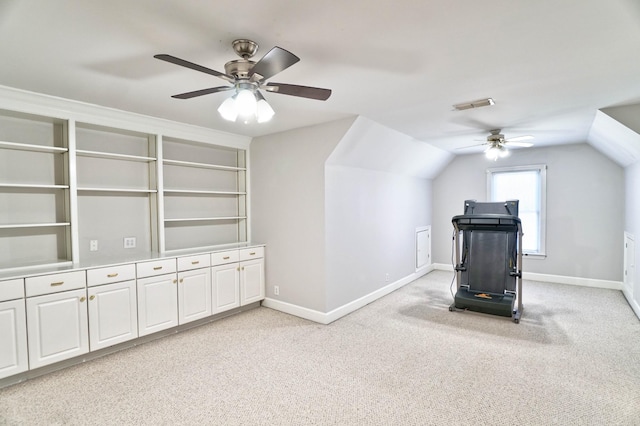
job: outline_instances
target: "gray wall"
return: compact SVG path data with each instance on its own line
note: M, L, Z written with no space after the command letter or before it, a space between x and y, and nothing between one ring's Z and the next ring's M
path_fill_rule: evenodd
M547 164L547 208L546 259L525 258L522 269L527 272L596 279L622 281L623 254L622 249L625 197L624 170L587 144L576 144L556 147L513 150L510 157L493 162L486 160L482 154L457 156L433 182L433 200L434 212L432 234L433 258L435 263L450 264L452 231L451 217L463 213L463 203L465 199L475 199L486 202L486 169L493 167L539 164Z
M331 310L364 296L415 272L415 228L431 224L431 180L379 171L332 165L326 167L326 245L327 277L327 309Z
M257 138L252 141L250 148L252 241L267 243L266 257L267 297L274 298L273 288L276 284L280 289L278 300L322 312L326 309L324 253L325 249L324 200L325 188L324 162L354 120L348 119L327 124L309 127Z
M416 272L415 263L415 228L431 225L431 179L399 172L401 164L412 170L424 171L416 163L441 165L449 159L449 154L428 146L364 118L355 118L257 138L251 143L251 188L252 240L267 243L267 297L298 306L326 313L356 300ZM396 155L393 162L386 161L391 151ZM274 285L280 286L280 294L275 296L273 290ZM419 155L426 151L431 155Z

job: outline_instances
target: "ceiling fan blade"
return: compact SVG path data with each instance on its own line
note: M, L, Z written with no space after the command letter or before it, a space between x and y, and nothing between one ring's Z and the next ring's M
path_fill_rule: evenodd
M293 65L300 60L300 58L288 51L277 46L275 46L260 59L252 68L249 72L249 76L252 81L265 80Z
M530 147L534 145L532 143L524 142L515 142L512 140L507 140L509 141L505 141L504 144L506 146L511 146L526 147Z
M188 99L209 94L225 91L234 89L234 86L219 86L221 87L216 87L204 89L199 90L175 95L172 96L172 98L181 99Z
M530 135L522 135L524 136L519 136L511 138L506 139L506 142L519 142L527 140L531 140L535 138L534 137Z
M489 144L485 142L485 143L476 144L462 147L456 148L456 150L461 150L476 147L486 145L488 145Z
M215 76L223 79L229 82L234 83L235 81L234 77L228 75L200 65L178 58L171 55L165 54L154 55L154 58L158 59L188 68Z
M330 89L326 89L313 87L276 83L269 83L265 86L262 87L269 92L282 94L306 98L324 101L328 99L332 92Z

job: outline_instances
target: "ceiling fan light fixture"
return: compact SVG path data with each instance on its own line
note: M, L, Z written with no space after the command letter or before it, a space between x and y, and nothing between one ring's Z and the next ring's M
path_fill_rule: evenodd
M460 111L477 108L495 105L495 101L491 98L482 99L470 102L457 104L453 105L454 110Z
M485 151L485 155L487 159L495 161L499 158L504 158L510 155L510 151L503 146L499 145L495 145L490 147Z

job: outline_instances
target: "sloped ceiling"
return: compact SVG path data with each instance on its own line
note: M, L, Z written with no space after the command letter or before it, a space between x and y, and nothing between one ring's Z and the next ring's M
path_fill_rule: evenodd
M597 112L588 136L588 142L602 153L624 167L626 167L637 162L640 158L640 105L629 106L606 109Z
M374 170L423 178L434 179L452 159L453 154L381 125L364 117L358 117L342 138L337 146L327 160L327 164Z
M640 102L640 2L636 0L538 0L534 1L474 0L379 0L321 1L258 0L205 2L200 0L67 0L45 1L3 0L0 4L0 85L81 101L253 137L360 115L418 140L456 154L478 152L481 148L459 151L455 149L484 140L490 129L503 128L505 136L534 135L536 146L586 141L597 110ZM332 88L332 96L325 102L265 93L277 114L269 124L228 123L215 112L226 95L220 93L187 100L171 99L173 94L226 84L221 79L154 59L153 54L168 53L222 72L224 63L237 58L230 45L235 38L251 38L260 44L259 58L276 44L298 55L302 60L271 79L277 82ZM453 104L492 96L496 106L460 112L452 111Z

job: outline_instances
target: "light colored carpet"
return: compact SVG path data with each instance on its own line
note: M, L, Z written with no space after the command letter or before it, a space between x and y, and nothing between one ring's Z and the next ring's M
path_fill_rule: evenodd
M619 291L524 281L524 313L519 325L509 319L467 312L449 313L451 272L436 271L326 327L265 308L260 308L0 390L0 425L98 424L111 425L467 425L640 425L640 323Z

